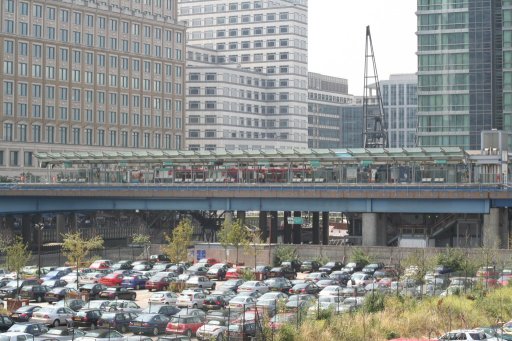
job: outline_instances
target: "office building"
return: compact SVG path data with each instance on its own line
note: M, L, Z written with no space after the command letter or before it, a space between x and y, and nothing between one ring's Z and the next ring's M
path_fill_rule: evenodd
M380 82L383 104L385 112L385 122L387 126L388 136L388 146L391 148L415 147L416 141L416 130L417 120L416 116L417 110L417 78L416 74L399 74L395 75L391 75L389 80L385 80Z
M128 0L70 0L62 1L44 0L38 1L4 0L0 4L1 42L3 49L0 59L3 70L1 75L0 150L0 168L3 174L18 175L22 172L33 172L37 170L32 153L39 151L102 151L116 149L179 149L183 148L184 126L185 26L177 21L177 0L138 1Z
M459 146L469 149L480 149L480 133L484 130L497 129L510 130L512 110L512 76L510 72L512 60L512 1L482 0L463 1L453 0L443 0L437 1L419 0L417 13L418 23L417 31L418 39L418 119L417 138L418 146Z
M251 1L235 0L228 2L217 0L194 1L179 0L179 19L187 23L187 105L187 148L195 150L213 149L244 150L248 149L307 148L307 0L271 0Z

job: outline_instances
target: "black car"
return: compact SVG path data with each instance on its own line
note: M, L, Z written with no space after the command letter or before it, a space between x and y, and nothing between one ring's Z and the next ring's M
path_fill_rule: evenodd
M360 263L352 262L349 263L345 265L345 267L341 270L352 274L355 272L362 271L362 270L364 267L364 265Z
M250 340L256 337L257 331L257 325L255 321L246 321L242 324L243 323L237 324L233 324L228 327L229 331L229 341L241 341Z
M300 269L301 272L314 272L318 271L321 265L321 264L316 261L312 260L307 260L303 262L302 263Z
M20 291L20 296L23 298L36 301L37 302L43 302L46 293L51 290L50 288L45 285L30 285L23 287Z
M168 317L174 315L180 311L180 309L175 306L171 305L163 304L151 304L150 306L142 311L142 313L149 314L159 314L164 315Z
M14 298L19 292L23 287L31 285L37 285L39 284L37 280L35 279L29 279L25 280L12 280L5 286L1 288L0 289L0 298L3 299L10 298Z
M133 268L132 263L132 261L128 260L121 260L111 266L111 269L114 270L130 270Z
M169 318L163 315L159 314L142 314L137 316L134 320L130 322L129 326L129 330L135 334L150 334L156 336L160 334L165 332L166 327L169 321Z
M334 271L338 271L342 269L343 268L343 264L341 262L331 261L324 265L320 267L319 267L318 271L327 273L328 274L332 273Z
M297 277L297 273L290 267L285 267L281 266L283 267L275 267L270 270L268 277L271 278L282 277L286 278L290 280L294 279Z
M224 296L220 295L207 295L205 299L203 305L205 309L210 310L217 310L225 308L228 304Z
M81 310L77 312L77 315L73 316L71 320L67 320L67 325L75 327L89 327L94 330L98 325L98 321L101 317L103 312L99 309L87 309L85 310Z
M125 299L134 301L136 298L136 292L127 288L121 287L111 287L107 288L103 291L99 293L99 298L102 299L108 299L112 300Z
M244 280L240 279L231 279L233 280L228 280L221 285L220 287L224 290L230 290L234 292L236 292L239 286L243 284L244 282Z
M290 261L284 261L281 263L281 267L288 267L292 269L296 272L299 272L302 263L298 260L294 260Z
M342 271L333 271L329 276L329 278L335 280L342 286L346 286L348 282L351 278L351 276L349 273Z
M19 323L20 322L28 322L30 318L31 318L33 313L42 308L39 306L26 305L19 308L10 314L10 318L15 322Z
M88 293L89 297L89 299L98 299L101 292L107 289L107 286L97 283L93 283L91 284L86 284L79 288L79 292L82 293Z
M15 323L9 316L5 315L0 315L0 331L4 332L6 331Z
M264 265L257 265L254 270L254 274L257 280L264 280L268 279L271 268L270 266Z
M378 270L385 268L383 263L372 263L367 265L362 269L362 272L372 275Z
M8 332L21 332L31 334L34 336L38 336L47 332L49 328L45 325L41 323L31 322L24 322L22 323L16 323L11 326L8 330Z
M268 286L270 291L278 291L286 293L293 287L291 281L283 277L279 277L275 278L271 278L263 282Z
M150 255L150 261L153 262L169 262L170 260L168 256L161 254L153 254L155 255Z
M132 320L138 316L138 315L134 313L124 312L105 312L97 322L98 327L105 328L112 328L123 333L128 331L129 324Z

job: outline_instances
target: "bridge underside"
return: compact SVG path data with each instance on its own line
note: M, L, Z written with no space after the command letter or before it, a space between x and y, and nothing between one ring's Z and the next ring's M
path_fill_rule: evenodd
M359 213L465 213L488 214L491 207L505 207L512 206L511 200L469 199L402 199L356 198L352 199L342 198L317 198L313 199L299 198L188 198L112 198L90 197L5 197L0 197L0 213L6 214L15 213L39 213L73 211L120 210L147 210L152 211L173 210L178 211L182 210L201 211L215 210L230 211L303 211Z

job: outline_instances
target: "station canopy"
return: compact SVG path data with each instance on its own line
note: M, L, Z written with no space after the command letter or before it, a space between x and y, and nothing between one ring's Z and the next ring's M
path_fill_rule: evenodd
M228 151L224 150L212 151L190 151L174 150L164 151L160 150L134 151L56 152L41 152L35 153L35 157L39 160L41 167L45 168L49 165L70 164L80 165L91 164L127 164L160 163L167 165L190 164L211 164L234 163L252 164L301 163L320 163L337 164L374 163L378 164L415 162L428 163L460 163L469 156L461 147L426 147L424 148L384 148L367 149L363 148L345 149L301 149Z

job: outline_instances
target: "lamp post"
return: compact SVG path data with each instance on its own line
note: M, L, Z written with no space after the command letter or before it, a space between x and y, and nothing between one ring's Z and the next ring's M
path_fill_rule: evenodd
M34 227L37 231L38 237L38 277L40 280L41 276L41 253L42 235L42 231L44 228L44 223L37 223L39 224L35 224Z

